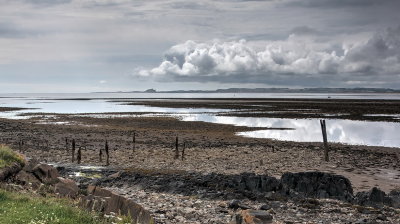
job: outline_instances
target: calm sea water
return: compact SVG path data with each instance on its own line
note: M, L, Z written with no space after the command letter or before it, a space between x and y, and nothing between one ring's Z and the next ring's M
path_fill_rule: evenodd
M0 94L0 107L21 107L26 109L21 111L1 112L0 117L11 119L23 119L29 117L20 115L31 112L36 113L61 113L72 114L95 113L88 116L105 116L100 113L134 112L155 113L165 116L174 116L186 121L200 121L240 126L274 128L287 128L287 130L265 130L237 133L239 135L256 138L269 138L281 140L304 142L320 142L322 138L318 119L292 119L219 116L215 113L226 112L230 110L218 109L190 108L169 108L153 107L142 105L124 105L119 102L112 102L112 99L125 98L154 98L158 99L167 98L264 98L324 98L359 99L400 99L400 94L285 94L171 94L119 93L90 93L86 94ZM397 133L400 128L400 123L390 122L379 122L357 121L338 119L326 119L328 136L328 141L357 145L364 145L394 147L400 147L400 139ZM90 98L94 100L79 100L75 98ZM106 115L109 117L122 115Z
M45 98L47 99L52 98L56 99L61 98L157 98L226 98L309 98L322 99L326 98L339 99L395 99L400 100L400 94L377 94L373 93L369 94L344 94L314 93L301 93L303 94L295 93L42 93L44 94L36 93L21 93L1 94L0 92L0 97L13 97L36 98Z

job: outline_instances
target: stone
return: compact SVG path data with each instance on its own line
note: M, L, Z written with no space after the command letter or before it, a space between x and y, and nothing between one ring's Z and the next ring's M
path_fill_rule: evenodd
M400 208L400 189L394 189L393 191L392 189L388 196L390 197L392 205L392 207L396 208Z
M23 168L23 170L29 172L33 172L33 168L37 165L39 164L39 160L35 159L30 159Z
M75 181L68 179L60 177L58 177L58 182L59 183L55 184L55 193L58 193L59 195L64 197L75 198L78 196L79 192L79 188L75 182Z
M392 206L392 198L386 195L387 194L375 186L374 188L367 192L358 192L355 197L355 202L360 205L373 207L375 208L379 208L383 206L383 205Z
M39 187L41 183L39 179L38 179L31 173L24 171L26 170L22 170L15 176L15 180L17 184L18 183L22 185L29 185L33 187L35 189Z
M232 200L230 203L229 201L228 208L233 209L235 210L240 208L241 209L250 209L250 207L242 204L239 200Z
M235 182L236 188L240 189L241 190L245 190L255 192L268 192L277 190L279 186L280 182L276 178L268 176L260 175L256 175L252 173L244 173L237 177Z
M266 210L264 211L269 210L272 208L270 205L266 204L262 205L261 205L259 209L262 210Z
M41 182L46 183L51 183L49 184L56 183L58 180L59 174L56 168L46 164L37 164L32 170L32 171L34 174Z
M88 188L88 194L93 194L94 196L103 197L110 197L114 194L112 192L106 189L104 189L100 187L89 185Z
M236 217L236 224L265 224L272 223L273 217L272 215L265 211L255 210L244 210L237 214Z
M0 181L4 181L5 180L11 176L13 176L19 172L22 168L21 164L17 163L14 163L9 166L5 167L1 169L0 170Z
M349 201L349 202L353 200L353 190L350 181L346 178L340 175L336 175L322 172L300 172L298 173L286 173L282 175L281 180L281 191L285 194L291 195L300 194L307 197L326 198L331 198L345 201Z
M112 213L119 214L131 217L133 223L140 223L147 224L154 223L154 220L150 213L146 210L140 205L131 200L106 189L97 186L89 185L88 188L88 192L89 196L87 196L82 199L82 203L86 205L85 207L89 208L94 211L103 212L106 214L110 214Z

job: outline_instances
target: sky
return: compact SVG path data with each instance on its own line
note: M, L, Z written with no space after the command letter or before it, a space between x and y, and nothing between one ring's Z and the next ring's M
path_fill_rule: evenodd
M0 0L0 93L21 92L83 92L106 91L139 91L153 88L157 90L200 89L209 90L221 88L241 87L245 88L272 87L302 88L307 87L367 87L400 89L400 0L200 0L4 0Z

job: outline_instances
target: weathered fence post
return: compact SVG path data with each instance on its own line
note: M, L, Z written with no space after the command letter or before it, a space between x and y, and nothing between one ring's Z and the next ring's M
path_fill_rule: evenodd
M66 137L65 140L65 148L67 152L69 147L68 142L68 137Z
M179 149L178 151L179 141L178 136L176 137L175 148L175 154L174 159L179 159Z
M132 138L133 146L132 147L132 151L135 152L136 146L136 133L134 130Z
M106 164L108 167L109 163L109 149L108 142L106 139L105 146L106 160Z
M326 123L325 120L320 120L321 127L322 131L324 146L325 151L324 152L325 161L329 161L329 157L328 153L329 149L327 139L326 127Z
M80 164L81 162L81 153L82 147L83 146L79 147L77 154L77 164Z
M184 159L184 155L186 146L186 142L184 142L183 145L181 158L182 162Z
M72 159L71 160L73 164L74 162L75 150L76 144L75 143L75 139L73 139L72 142Z
M102 157L103 155L102 151L103 151L101 147L100 146L99 153L99 160L100 164L102 161Z

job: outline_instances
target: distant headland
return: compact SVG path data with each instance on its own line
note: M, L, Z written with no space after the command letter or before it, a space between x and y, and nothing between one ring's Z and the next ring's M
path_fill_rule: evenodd
M95 92L98 93L400 93L400 89L380 88L226 88L228 89L204 90L180 90L162 91L158 91L154 89L148 89L144 91L127 91L105 92Z

